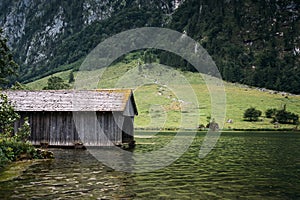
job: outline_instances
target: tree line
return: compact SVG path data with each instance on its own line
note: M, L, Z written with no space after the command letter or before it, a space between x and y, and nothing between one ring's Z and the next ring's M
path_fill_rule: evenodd
M286 109L286 105L283 105L285 106L281 109L279 109L271 108L266 110L265 113L266 118L270 118L272 119L271 123L289 124L293 124L298 125L299 123L299 115L296 114L288 111ZM255 109L257 108L251 107L247 109L246 109L243 116L246 121L259 121L259 117L261 117L262 113L262 111Z

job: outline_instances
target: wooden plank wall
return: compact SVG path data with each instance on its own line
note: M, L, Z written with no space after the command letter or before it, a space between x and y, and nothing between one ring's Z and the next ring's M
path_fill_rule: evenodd
M133 141L134 124L134 117L126 116L125 115L124 120L122 131L122 142L124 143L128 143L132 141Z
M23 124L25 116L29 117L29 121L31 128L31 134L30 139L33 144L38 145L45 142L52 146L74 146L75 143L82 142L86 146L110 146L112 143L117 144L125 142L122 131L124 119L122 113L102 112L81 112L76 113L76 127L75 125L72 112L20 112L21 118L18 122L15 123L15 130ZM133 136L129 138L126 138L126 142L131 142L127 140L133 140ZM104 135L110 140L109 142L105 139ZM133 134L133 125L131 130Z

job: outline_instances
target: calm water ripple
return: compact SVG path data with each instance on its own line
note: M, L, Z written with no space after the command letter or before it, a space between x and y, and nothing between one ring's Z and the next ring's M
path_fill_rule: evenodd
M13 180L0 183L0 199L131 199L281 199L300 199L300 133L252 133L236 132L222 134L215 148L208 156L203 159L198 158L199 149L204 137L203 133L198 134L189 150L173 164L163 169L153 172L134 174L114 171L96 160L85 150L67 150L53 149L56 159L35 164L28 169L20 176ZM138 144L135 151L144 152L156 149L171 140L174 135L170 133L166 134L161 133L153 137L142 137L136 140ZM146 135L148 133L138 133Z

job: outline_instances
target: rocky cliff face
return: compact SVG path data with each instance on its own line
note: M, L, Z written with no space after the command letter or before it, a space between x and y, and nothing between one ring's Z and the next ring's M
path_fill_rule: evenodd
M53 56L49 50L60 40L79 31L93 22L97 20L100 21L109 17L113 11L111 3L108 1L83 1L76 4L65 1L51 1L41 0L37 1L24 0L20 1L5 1L0 4L1 13L0 23L8 40L9 45L16 51L17 59L20 64L33 65L47 61Z
M87 29L92 29L93 25L96 29L102 22L109 23L116 22L116 29L119 29L117 20L121 20L131 13L136 13L133 17L137 20L141 17L148 11L156 15L149 18L157 19L163 25L164 16L173 13L184 0L135 0L131 1L119 0L80 0L76 1L64 0L55 0L51 1L43 0L24 0L18 1L4 0L0 2L0 26L4 31L5 36L8 38L8 44L12 47L17 61L21 66L21 74L26 78L38 71L45 71L73 61L82 56L87 52L78 53L79 55L72 58L68 56L58 59L57 54L62 52L60 49L65 41L72 40L77 40L77 36ZM87 51L89 50L105 37L115 32L112 30L101 30L106 25L102 25L100 29L93 34L97 37L95 43L83 48ZM137 26L153 25L157 26L157 22L151 22L146 19L141 21ZM85 37L91 37L88 33ZM66 52L63 54L70 54L70 52Z

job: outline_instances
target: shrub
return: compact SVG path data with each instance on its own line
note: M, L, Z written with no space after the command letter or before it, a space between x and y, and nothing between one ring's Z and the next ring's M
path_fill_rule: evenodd
M15 112L13 107L9 102L7 96L3 94L0 94L0 134L2 135L6 135L7 137L11 136L11 135L13 131L13 123L17 120L19 119L19 115Z
M70 88L70 85L63 82L65 81L61 78L56 76L53 76L48 79L47 86L42 89L45 90L53 90L68 89Z
M30 126L28 121L28 117L25 117L24 122L24 123L18 130L15 134L14 136L13 136L16 141L27 142L31 132Z
M215 119L211 119L213 120L211 121L207 124L206 128L208 128L213 131L218 131L219 130L219 126L217 122L215 122Z
M0 168L4 166L6 164L11 161L14 161L26 159L38 159L49 158L53 158L53 153L51 152L45 151L38 149L37 149L28 142L24 142L18 141L12 138L8 138L10 139L5 139L0 141L0 159L1 163Z
M200 124L198 127L199 132L200 131L205 129L205 125L204 124Z
M13 125L14 122L19 119L19 115L14 111L14 109L9 102L7 96L0 94L0 169L4 167L8 162L13 161L25 159L42 158L53 158L53 154L50 152L35 149L28 141L28 137L30 136L30 126L28 122L28 118L25 118L25 121L22 127L18 129L18 131L13 135L14 130Z
M9 160L4 152L3 153L2 147L0 147L0 169L4 167L9 161ZM1 145L1 142L0 144Z
M244 113L244 116L243 116L245 120L250 121L258 121L260 116L261 116L262 112L261 111L256 109L252 107L247 109L246 109Z
M73 70L72 70L69 75L69 81L67 82L72 83L75 81L74 74Z
M283 124L298 124L299 122L299 116L297 114L290 112L289 112L284 109L280 110L278 110L275 115L273 119L273 122L277 122Z
M277 109L273 108L269 109L267 109L265 113L266 118L273 118L275 115L277 111Z

